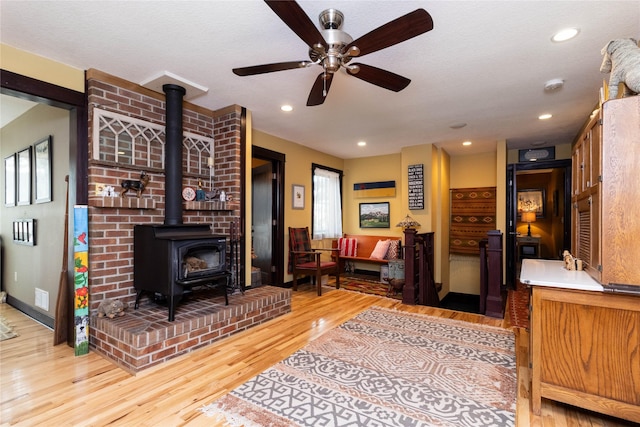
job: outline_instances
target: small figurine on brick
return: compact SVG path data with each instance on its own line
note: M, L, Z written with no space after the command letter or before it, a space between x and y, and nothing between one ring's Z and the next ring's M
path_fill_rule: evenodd
M140 198L142 193L150 181L150 177L147 173L143 171L140 176L140 180L125 180L121 182L122 190L120 193L121 197L122 197L131 190L136 192L137 197Z
M119 300L115 300L105 299L100 304L98 308L98 317L108 317L112 319L117 316L120 317L125 315L123 303Z

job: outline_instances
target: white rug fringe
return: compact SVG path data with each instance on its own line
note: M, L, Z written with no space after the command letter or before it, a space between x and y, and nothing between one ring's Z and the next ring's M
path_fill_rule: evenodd
M222 407L214 402L198 409L201 412L206 416L212 418L217 422L224 422L224 425L230 427L263 427L259 425L241 415Z

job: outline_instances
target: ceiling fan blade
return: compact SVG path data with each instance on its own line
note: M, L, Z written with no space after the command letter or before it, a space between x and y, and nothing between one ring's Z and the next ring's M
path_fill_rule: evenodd
M383 25L375 29L353 41L342 50L346 53L352 45L359 48L360 52L358 56L362 56L391 46L402 42L429 31L433 29L433 20L429 13L422 9L418 9Z
M349 66L359 66L359 72L353 72L346 68L348 74L375 85L393 91L398 92L407 87L411 80L407 78L391 72L375 67L364 64L354 63Z
M315 81L308 98L306 106L312 106L321 105L325 99L328 94L329 90L333 77L333 73L326 73L322 72L324 73L319 74Z
M265 0L265 3L279 16L282 21L310 47L312 47L317 44L322 44L325 48L329 47L318 29L300 6L295 1L291 0L284 1L282 0Z
M235 68L232 70L234 74L241 76L246 76L267 73L292 69L299 68L304 68L313 63L309 61L292 61L290 62L285 62L268 64L252 66L247 67Z

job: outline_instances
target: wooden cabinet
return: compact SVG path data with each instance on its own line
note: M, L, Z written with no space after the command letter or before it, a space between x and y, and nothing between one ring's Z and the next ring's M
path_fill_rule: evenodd
M531 317L532 379L532 407L535 414L540 415L542 397L640 423L640 307L640 297L610 293L562 289L538 286L533 285L532 290Z
M572 154L573 165L572 182L572 253L582 260L586 271L604 286L616 289L630 285L640 292L640 245L637 238L640 232L640 96L605 101L599 112L591 118L574 143Z

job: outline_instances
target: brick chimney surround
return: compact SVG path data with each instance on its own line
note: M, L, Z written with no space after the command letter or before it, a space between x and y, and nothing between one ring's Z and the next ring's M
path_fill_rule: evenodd
M165 308L144 297L138 310L132 309L136 295L133 273L133 230L135 224L162 224L165 219L165 172L159 151L151 150L145 159L132 154L130 163L118 161L93 153L99 145L94 139L94 110L100 109L163 126L165 119L165 95L94 69L87 71L87 91L89 110L89 247L90 347L130 372L135 373L291 311L291 290L267 286L231 295L226 307L221 291L205 290L177 308L174 322L167 322ZM184 150L182 185L197 188L201 182L207 191L210 180L213 186L231 196L231 201L184 201L181 221L186 224L207 223L212 225L212 234L229 236L231 222L240 220L241 174L242 108L236 105L213 111L183 102L183 131L214 139L213 179L203 173L199 164L207 164L209 159ZM138 180L142 171L150 175L150 181L139 199L132 191L122 197L105 197L101 190L110 185L119 193L123 179ZM120 299L126 307L125 316L113 319L97 317L97 306L105 299Z

